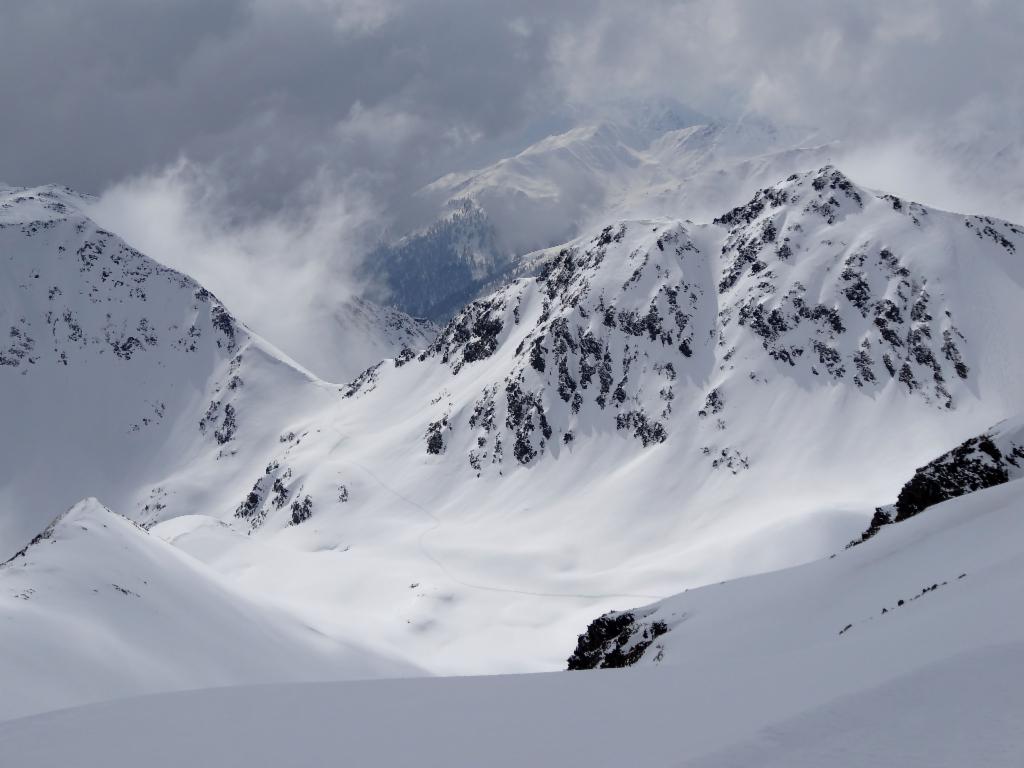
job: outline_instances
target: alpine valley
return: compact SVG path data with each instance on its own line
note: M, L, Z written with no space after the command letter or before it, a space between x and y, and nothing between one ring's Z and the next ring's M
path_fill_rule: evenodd
M378 303L358 298L331 315L323 353L341 360L321 369L265 342L195 279L159 264L89 218L90 199L60 186L0 190L0 674L0 753L23 765L319 765L343 751L353 765L748 765L981 764L952 733L966 726L993 758L1021 753L1023 619L1016 608L1024 577L1024 389L1024 227L995 218L947 212L862 186L829 161L833 146L752 121L718 125L689 115L637 125L588 125L549 138L489 168L445 176L420 192L450 210L434 225L377 250ZM349 382L320 376L373 362ZM907 752L907 732L924 734L925 752ZM187 731L157 755L146 747ZM935 701L924 720L915 702Z

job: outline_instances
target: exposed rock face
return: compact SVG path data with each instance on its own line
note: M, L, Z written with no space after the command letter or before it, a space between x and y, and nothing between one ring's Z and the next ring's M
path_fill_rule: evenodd
M671 412L673 382L692 356L697 334L706 339L710 330L702 326L713 316L699 278L707 270L706 259L681 226L637 222L608 227L592 239L567 246L545 264L536 280L519 280L487 298L472 303L450 322L423 357L440 359L457 375L466 365L491 358L503 343L516 344L505 377L483 390L467 417L474 437L468 460L472 466L501 461L506 447L520 464L530 464L553 439L569 444L575 422L600 421L647 446L663 442L668 434L664 421ZM524 316L525 305L530 304L532 316Z
M729 229L722 251L724 262L719 283L722 343L726 348L737 343L738 326L754 334L770 357L798 370L837 381L846 380L867 391L877 391L894 378L910 393L948 408L955 406L949 382L970 377L961 349L966 340L954 322L953 310L938 306L929 287L934 276L907 266L900 248L870 230L866 205L884 200L856 187L841 172L829 166L813 174L796 175L756 194L752 200L715 220ZM900 203L887 214L908 217L910 228L922 228L929 211L919 205ZM995 238L1018 237L1023 233L1010 224L988 225L963 217L968 228L981 234L987 225ZM823 283L813 289L801 268L812 254L822 268L812 279Z
M933 505L960 495L1007 482L1010 477L1010 470L1020 471L1020 462L1024 457L1024 442L1020 445L1013 445L1011 452L1003 454L987 434L969 440L947 454L921 468L909 482L902 488L895 505L897 523L908 518Z
M668 631L667 625L662 621L644 622L646 614L630 612L617 613L613 612L600 617L591 623L586 632L579 636L576 649L568 660L568 671L601 668L621 668L636 663L657 638Z
M293 474L292 470L275 460L268 464L263 474L254 484L251 490L235 510L235 517L247 521L253 529L259 528L272 511L282 509L288 502L292 495L295 484L291 482Z
M901 490L895 503L876 510L869 527L850 547L871 538L882 526L908 519L937 504L962 495L1004 483L1024 475L1024 419L1018 418L1002 422L981 435L972 438L920 468Z

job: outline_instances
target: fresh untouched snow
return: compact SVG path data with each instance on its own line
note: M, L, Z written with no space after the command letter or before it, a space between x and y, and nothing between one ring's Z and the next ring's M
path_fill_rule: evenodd
M0 719L90 702L145 693L241 683L378 677L416 674L415 668L388 661L365 649L347 647L299 623L283 610L251 600L196 560L90 498L58 517L29 545L0 567L0 677L4 682L0 703Z
M530 675L228 688L112 702L0 723L0 751L10 763L26 767L72 764L79 766L315 766L336 762L364 765L480 766L651 766L847 768L897 764L949 768L1019 765L1024 754L1020 723L1024 715L1024 622L1015 608L1024 585L1024 488L1020 480L947 501L901 524L888 527L867 543L805 566L692 590L663 603L659 609L674 626L644 666L627 669Z

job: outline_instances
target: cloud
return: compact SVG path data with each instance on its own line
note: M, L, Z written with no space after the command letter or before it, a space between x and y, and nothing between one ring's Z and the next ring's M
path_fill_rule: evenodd
M425 179L469 137L492 137L516 129L537 106L547 64L545 34L522 35L495 3L449 0L429 4L399 0L157 0L143 4L125 0L98 0L85 4L56 0L40 0L7 8L0 38L8 66L0 85L0 102L9 106L0 127L0 176L10 183L29 184L56 181L94 192L131 175L159 170L183 154L202 166L216 164L239 196L268 209L283 194L304 184L306 178L328 164L336 176L367 170L379 183L374 191L388 201L409 184ZM392 145L365 157L343 127L359 116L402 115L418 129L391 135ZM519 10L532 18L545 18L544 3L530 1Z
M640 13L634 4L604 3L580 25L560 33L553 44L567 91L578 100L624 90L672 95L715 114L725 108L754 109L788 122L802 122L848 135L911 126L919 130L968 111L978 100L1004 104L999 116L1020 125L1024 64L1019 54L1018 30L1024 25L1024 6L1011 0L910 0L898 4L880 0L824 5L814 0L779 0L771 3L731 0L678 2L648 0Z
M977 142L966 148L925 134L917 135L890 136L876 140L850 144L837 150L835 162L857 182L875 189L942 209L963 213L989 215L1024 223L1024 148L1019 144L990 149Z
M274 214L253 215L243 206L238 206L220 177L186 160L180 160L159 173L135 177L112 186L92 204L89 214L99 223L114 230L134 246L162 263L194 276L252 328L317 372L338 368L320 356L334 347L335 340L317 338L330 329L321 321L359 291L355 255L365 250L369 224L374 221L367 200L356 191L323 175L313 177L289 197Z
M756 110L778 120L817 126L833 137L876 140L883 136L936 135L948 142L1012 143L1024 127L1024 61L1016 32L1024 26L1024 5L1014 0L871 0L823 5L815 0L646 0L636 3L572 0L562 2L471 0L156 0L142 4L128 0L37 0L7 8L0 35L8 73L0 82L0 102L9 106L0 125L0 177L12 183L60 182L94 192L130 176L157 172L182 155L219 172L237 200L267 210L325 168L336 178L357 176L391 218L401 221L410 213L411 191L445 172L492 159L538 133L531 125L558 123L558 116L596 110L625 97L670 96L712 115Z
M937 205L965 211L986 211L1020 220L1024 213L1024 59L1019 52L1019 30L1024 29L1024 4L1011 0L865 0L855 3L822 3L815 0L779 0L770 3L745 0L690 1L648 0L639 13L636 4L603 2L586 19L554 36L552 50L560 85L571 103L589 103L628 93L638 96L672 96L710 114L760 113L779 122L817 127L822 138L839 139L850 150L841 158L864 182Z

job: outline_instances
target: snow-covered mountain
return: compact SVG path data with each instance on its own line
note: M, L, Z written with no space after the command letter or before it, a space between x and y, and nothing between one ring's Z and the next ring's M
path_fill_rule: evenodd
M945 768L1018 765L1022 750L1024 624L1016 607L1024 582L1022 480L950 500L887 530L865 544L801 567L689 591L662 605L670 629L631 669L525 675L225 688L112 702L0 724L0 742L9 761L20 766L176 766L185 764L318 766L342 756L356 764L519 767L523 765L660 766L809 768L920 764Z
M71 204L42 195L9 208L2 250L15 364L0 368L14 439L4 443L5 541L13 552L46 524L50 514L91 493L219 572L240 589L287 606L302 621L327 635L436 672L532 671L562 667L571 640L594 616L732 577L795 565L838 550L867 527L875 507L892 501L907 477L937 454L1021 410L1019 383L1024 359L1011 331L1023 324L1024 230L1003 221L942 212L859 187L833 167L776 182L708 224L669 218L615 220L538 257L539 274L518 279L460 310L425 351L403 350L341 387L314 378L253 335L193 281L156 265L76 214L46 207ZM85 342L78 346L61 320L72 310ZM148 401L162 404L162 416L142 421Z
M0 522L0 554L9 555L49 522L55 510L66 509L83 497L96 496L141 522L151 521L165 505L160 481L182 470L181 483L202 495L249 463L260 442L279 438L280 421L333 400L333 389L293 364L242 326L212 294L188 277L153 262L81 213L78 197L69 190L42 188L4 193L0 206L0 319L5 341L0 352L0 377L5 395L0 406L5 432L0 459L5 469L0 494L6 511ZM195 497L181 512L204 508L206 503Z
M997 588L1005 588L1004 561L1019 558L1019 542L1000 547L979 546L978 537L998 536L1000 529L1012 527L1006 518L1019 510L1022 490L1020 479L1024 474L1024 439L1020 418L1008 420L946 453L917 470L903 486L895 503L878 509L868 530L846 550L884 534L861 554L842 554L810 565L730 583L723 589L706 587L630 611L611 612L591 622L568 661L569 670L619 667L684 660L670 657L695 653L694 644L713 636L715 645L723 641L723 627L740 630L739 616L760 620L761 633L730 638L729 653L741 654L738 644L751 644L750 655L773 651L772 640L785 635L790 650L794 625L803 627L805 642L819 639L826 613L838 624L842 611L859 618L864 612L865 591L884 601L881 591L909 587L908 578L926 578L925 565L939 578L938 568L955 570L957 580L966 578L968 566L981 570ZM953 574L937 582L882 608L881 617L950 584ZM927 511L928 522L894 526ZM1008 483L1010 488L990 495L981 491ZM992 632L991 615L976 630ZM838 636L854 629L855 622L843 625ZM944 605L940 612L949 620L950 608ZM956 604L961 611L963 602L972 597L960 597ZM917 646L898 645L896 650L905 651ZM932 632L919 632L919 638L931 638ZM995 586L988 582L981 590L988 592ZM837 598L826 603L822 597L831 594ZM861 620L871 622L876 618L869 614ZM1020 576L1014 572L1010 584Z
M864 529L875 506L890 501L908 475L935 455L935 446L954 444L1019 409L1020 350L998 330L1021 323L1021 229L1007 223L946 213L858 188L832 167L779 182L709 225L665 220L615 222L550 255L537 277L518 280L463 309L425 352L384 361L343 389L341 402L289 427L302 444L280 443L262 457L237 501L208 510L253 533L235 542L206 524L174 540L258 590L295 602L299 581L308 619L330 632L330 607L341 600L365 617L361 629L435 672L552 668L564 658L564 639L600 611L737 575L791 565L840 548ZM301 475L313 513L298 525L273 488ZM268 553L296 578L280 584L257 565ZM381 605L403 606L404 619L381 611ZM341 555L311 559L325 544ZM351 580L365 586L360 592L337 587Z
M256 603L194 559L90 498L70 508L0 568L0 676L5 682L5 695L0 698L0 720L66 706L151 692L245 683L413 675L414 668L382 659L369 650L345 646L302 625L284 611Z
M718 218L712 227L665 221L632 221L605 228L597 237L574 240L544 265L537 280L521 280L465 308L421 357L438 359L456 374L471 363L493 359L493 379L460 415L448 405L428 428L428 452L440 453L457 443L479 473L482 459L501 464L509 451L520 464L529 464L552 443L570 445L604 425L631 434L644 446L665 441L671 422L711 425L726 438L728 403L755 401L758 389L775 379L801 382L815 390L827 382L877 397L897 384L913 399L952 410L955 396L977 397L966 384L972 376L961 349L967 339L958 326L959 292L967 292L970 280L946 281L960 225L983 240L994 266L1009 262L1024 231L1011 225L951 216L858 190L838 171L828 167L761 191L750 202ZM1014 381L997 373L995 385L1004 401L1014 396ZM702 402L704 407L676 414L678 390L684 391L683 402ZM372 373L353 387L355 395L379 378ZM917 236L929 214L937 220L927 235ZM932 238L948 241L946 264Z
M834 147L815 139L810 132L780 128L754 116L732 121L704 121L676 119L645 119L646 111L640 107L611 120L584 122L566 132L546 138L487 167L443 176L419 192L423 198L450 201L469 199L484 209L501 237L517 252L541 248L570 239L609 219L629 217L707 218L792 172L819 166L830 160Z

